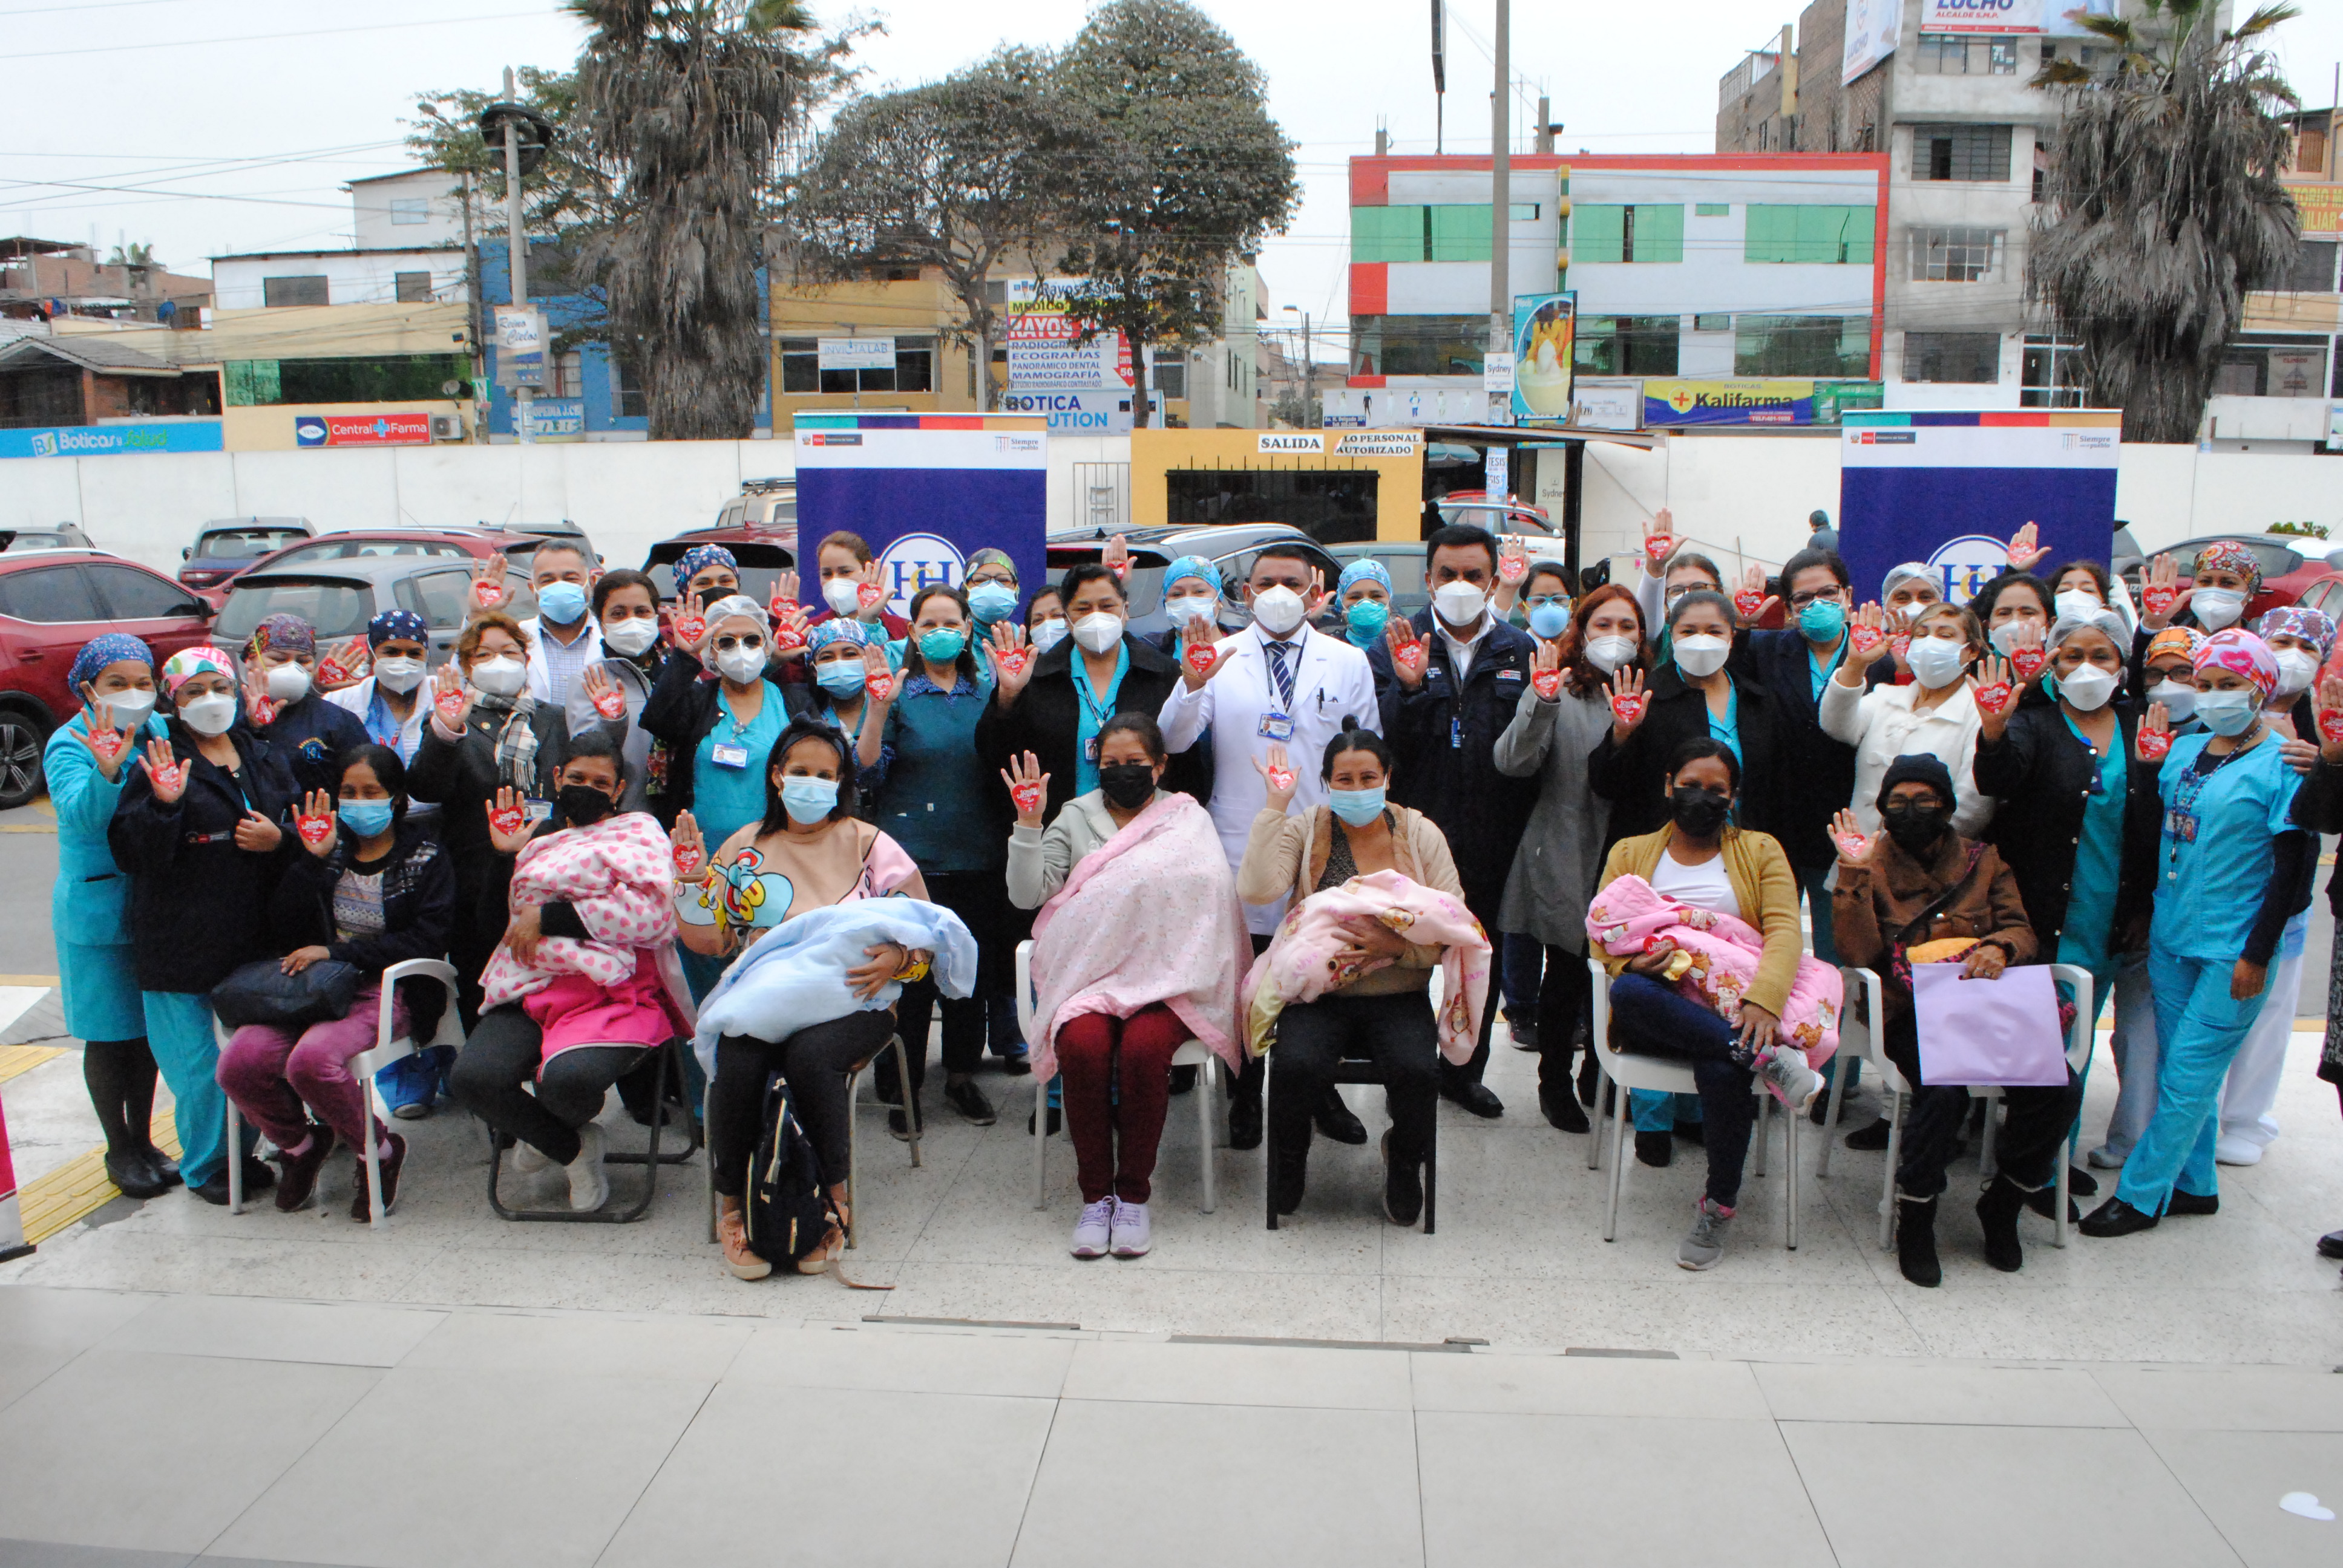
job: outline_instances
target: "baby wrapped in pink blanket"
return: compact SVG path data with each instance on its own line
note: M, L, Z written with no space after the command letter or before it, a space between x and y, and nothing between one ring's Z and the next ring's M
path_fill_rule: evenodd
M1256 1057L1266 1051L1279 1014L1288 1003L1313 1001L1395 961L1388 958L1355 959L1353 939L1341 922L1362 918L1382 923L1416 945L1443 947L1443 1000L1438 1020L1440 1051L1452 1062L1462 1064L1474 1053L1488 983L1490 942L1484 930L1459 900L1415 882L1395 870L1383 869L1319 891L1288 911L1267 950L1255 960L1242 985L1242 1009L1248 1048Z
M1682 994L1710 1007L1729 1022L1739 1023L1742 1002L1756 975L1764 951L1763 935L1738 918L1684 904L1658 894L1643 878L1624 874L1600 890L1590 903L1586 922L1590 939L1614 956L1628 957L1651 950L1663 941L1672 941L1681 955L1675 983ZM1780 1022L1782 1036L1802 1049L1810 1065L1818 1067L1836 1050L1844 980L1836 970L1803 954Z

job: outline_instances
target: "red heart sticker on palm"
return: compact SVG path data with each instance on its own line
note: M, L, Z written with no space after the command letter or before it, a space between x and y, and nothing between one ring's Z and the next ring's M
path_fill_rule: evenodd
M627 704L623 694L614 689L602 691L592 699L596 709L605 719L618 719L626 716Z
M1208 675L1217 663L1219 656L1217 648L1212 644L1199 642L1191 644L1182 654L1183 660L1188 668L1200 678Z
M671 619L671 629L678 646L688 648L699 641L706 632L707 625L705 618L699 613L679 613Z
M1654 565L1661 564L1674 552L1676 541L1673 536L1665 534L1647 536L1644 545L1647 556Z
M2169 613L2178 596L2176 588L2167 586L2148 586L2143 589L2142 598L2147 612L2152 616L2162 617Z
M1111 568L1119 581L1126 578L1132 564L1127 558L1113 563Z
M1764 607L1765 596L1761 591L1754 589L1742 589L1735 592L1734 601L1737 613L1744 618L1755 618Z
M1913 638L1908 634L1901 634L1890 638L1891 651L1896 659L1908 663L1909 650Z
M2343 710L2329 710L2319 713L2318 717L2318 726L2322 738L2329 743L2343 744Z
M872 674L866 678L866 691L871 699L881 701L888 700L894 689L894 678L890 674Z
M1975 695L1976 704L1986 712L1998 714L2008 707L2014 696L2014 689L2007 682L1993 681L1977 686Z
M1272 766L1267 769L1267 778L1270 789L1274 791L1282 792L1289 790L1293 787L1297 775L1293 769L1288 767Z
M2169 753L2173 738L2167 730L2142 729L2138 733L2136 745L2138 754L2143 759L2152 761L2160 760Z
M777 614L772 629L773 645L777 652L787 653L805 647L805 637L793 620Z
M1529 565L1526 556L1518 547L1508 545L1499 560L1498 570L1501 580L1509 583L1517 583L1526 577Z
M1539 698L1545 700L1553 700L1557 698L1562 687L1563 679L1562 670L1557 669L1538 669L1532 674L1532 684Z
M105 759L110 761L119 755L124 748L124 741L119 733L109 728L90 732L89 739L93 751Z
M317 670L317 684L322 688L347 685L359 678L360 669L354 659L346 663L342 653L337 650L327 654L319 660Z
M795 607L793 602L785 597L777 587L769 600L768 610L772 619L779 623Z
M857 600L860 609L868 610L880 605L886 598L885 590L877 585L866 583L858 586Z
M1033 780L1027 780L1012 785L1011 794L1020 814L1031 815L1038 811L1045 796L1042 783Z
M188 765L186 761L174 761L158 769L150 769L156 789L166 791L176 791L185 784Z
M296 819L297 831L304 843L313 847L323 843L334 831L334 819L329 815L298 814Z
M1856 625L1850 632L1851 643L1855 651L1866 653L1877 648L1885 639L1885 633L1878 628L1865 625Z
M1614 694L1611 699L1611 708L1620 723L1631 726L1638 721L1645 710L1647 700L1645 694L1638 692Z
M1868 849L1870 840L1862 834L1834 834L1835 841L1845 857L1851 860L1859 859Z
M445 690L435 699L435 707L439 717L451 728L460 721L466 706L466 699L460 690Z
M526 810L518 807L493 808L489 813L490 827L498 835L508 838L517 835L522 830L527 819Z
M1004 673L1013 676L1022 676L1030 666L1034 656L1031 648L1028 647L1019 647L996 653L997 661Z
M493 608L502 604L507 597L506 590L502 585L491 580L482 580L476 585L475 595L477 601L484 608Z
M691 880L696 879L706 864L704 850L699 845L689 843L675 843L671 850L677 879Z
M1420 675L1425 667L1426 656L1422 644L1412 642L1403 646L1394 652L1393 658L1401 669L1411 675Z
M2046 656L2039 648L2021 647L2010 656L2010 666L2021 680L2030 680L2040 672L2046 661Z
M256 728L266 729L272 723L279 707L275 699L263 696L251 696L248 699L252 720Z

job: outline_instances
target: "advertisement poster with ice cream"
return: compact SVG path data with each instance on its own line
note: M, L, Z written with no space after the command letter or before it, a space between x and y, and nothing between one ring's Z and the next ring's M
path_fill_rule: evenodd
M1515 373L1512 407L1516 424L1566 423L1571 411L1575 306L1575 293L1565 293L1513 297Z

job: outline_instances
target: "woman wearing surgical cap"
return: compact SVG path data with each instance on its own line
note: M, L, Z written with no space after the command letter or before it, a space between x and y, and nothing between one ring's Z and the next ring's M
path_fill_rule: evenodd
M287 767L302 793L323 789L331 796L339 786L337 760L344 752L368 740L367 729L356 715L327 700L316 689L317 641L314 626L301 617L284 612L262 618L247 639L245 648L247 678L264 690L271 710L267 723L258 726L261 737Z
M2174 741L2157 773L2163 813L2148 962L2161 1055L2157 1109L2145 1133L2126 1161L2116 1194L2082 1221L2086 1235L2112 1238L2155 1227L2165 1215L2210 1215L2218 1208L2215 1152L2222 1081L2264 1005L2291 1008L2291 997L2270 1001L2269 969L2287 921L2308 898L2318 841L2292 822L2290 810L2299 780L2262 711L2279 683L2277 659L2267 644L2251 633L2230 629L2212 635L2196 655L2197 711L2207 731Z
M216 1080L218 1054L208 994L240 964L270 956L264 919L292 836L283 825L298 798L288 769L241 719L238 661L222 649L198 646L174 654L163 666L160 683L173 708L165 737L152 739L126 778L106 833L114 859L131 878L129 918L146 1035L160 1074L173 1093L182 1173L192 1193L223 1206L229 1198L224 1096ZM257 1191L274 1184L273 1171L247 1155L242 1171L245 1189Z
M2191 626L2208 635L2241 625L2247 606L2263 587L2260 560L2246 545L2234 540L2220 540L2200 550L2192 565L2188 587L2179 587L2177 565L2169 555L2158 555L2149 564L2140 618L2141 627L2151 634L2171 625ZM2155 601L2159 590L2175 592L2177 596L2159 608Z
M44 776L58 827L58 870L51 887L52 918L66 1032L84 1041L85 1081L106 1137L105 1169L124 1193L139 1199L157 1195L179 1180L179 1166L152 1144L150 1130L156 1070L147 1040L127 905L128 881L107 844L107 825L146 741L166 737L167 726L155 712L157 694L153 653L138 638L110 632L84 646L70 668L67 685L84 707L49 737L43 755Z
M1391 614L1393 584L1388 569L1377 559L1363 558L1353 561L1339 574L1335 597L1340 623L1324 628L1343 636L1354 647L1368 650L1383 643Z
M704 608L718 599L740 593L738 561L731 551L719 545L702 544L684 551L672 568L679 599L696 608Z
M1170 658L1178 658L1181 629L1191 622L1210 628L1217 625L1223 578L1214 563L1200 556L1189 555L1174 558L1166 568L1161 584L1162 609L1170 624L1167 631L1144 638Z
M1020 584L1015 564L1005 551L988 547L973 552L968 559L963 580L969 609L977 626L977 635L985 636L995 623L1014 620L1019 602Z

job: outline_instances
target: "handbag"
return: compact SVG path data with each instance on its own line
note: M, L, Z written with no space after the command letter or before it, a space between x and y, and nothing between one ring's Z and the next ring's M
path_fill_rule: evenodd
M295 1030L347 1016L362 979L358 969L347 961L324 959L291 975L282 971L280 960L259 960L239 966L212 989L208 998L214 1015L231 1029L259 1024Z
M2070 1078L2056 993L2047 965L2012 966L1993 980L1966 979L1960 963L1918 965L1914 970L1916 1046L1924 1081L1930 1086L2064 1087Z

